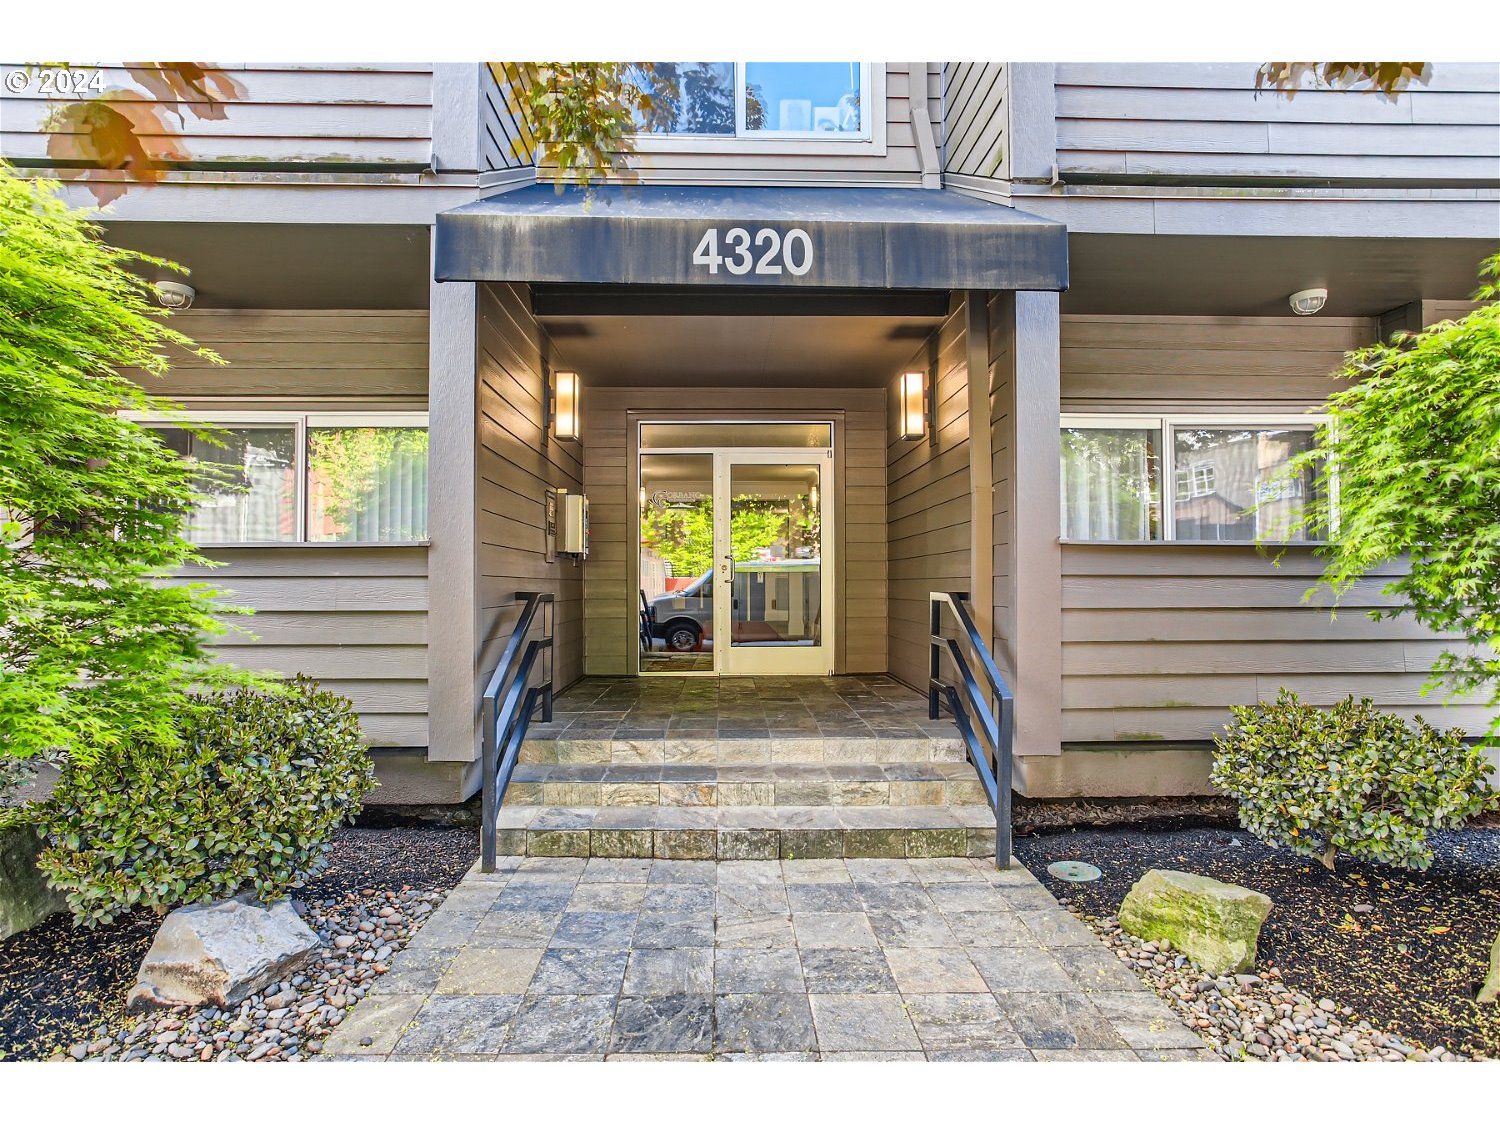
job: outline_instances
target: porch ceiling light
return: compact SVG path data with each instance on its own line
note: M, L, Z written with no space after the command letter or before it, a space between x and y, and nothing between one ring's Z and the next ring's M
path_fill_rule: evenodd
M581 432L580 415L580 382L576 372L554 372L551 391L550 416L554 436L560 440L579 440Z
M925 371L911 371L903 374L900 383L900 412L899 435L902 440L919 440L927 434L927 400Z

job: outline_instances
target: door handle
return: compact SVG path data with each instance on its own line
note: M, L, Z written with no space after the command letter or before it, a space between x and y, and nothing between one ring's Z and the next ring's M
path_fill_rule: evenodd
M734 560L732 554L726 554L724 557L726 578L725 579L726 583L732 584L735 572L734 565Z

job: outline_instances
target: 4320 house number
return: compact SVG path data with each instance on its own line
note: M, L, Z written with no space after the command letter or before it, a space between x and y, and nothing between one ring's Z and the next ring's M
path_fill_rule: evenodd
M741 276L753 272L759 275L779 275L784 272L797 276L805 275L810 270L813 260L812 242L806 231L796 227L783 233L771 228L759 228L752 233L744 228L734 226L722 234L722 249L719 228L708 228L692 254L693 265L705 266L711 275L717 275L721 266L732 275Z

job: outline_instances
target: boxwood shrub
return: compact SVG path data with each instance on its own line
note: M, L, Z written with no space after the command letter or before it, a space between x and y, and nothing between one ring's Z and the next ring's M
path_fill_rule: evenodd
M1439 731L1418 717L1412 727L1396 715L1378 710L1371 700L1350 697L1328 710L1301 703L1295 694L1283 688L1276 701L1232 708L1234 722L1216 742L1211 782L1238 801L1241 825L1266 843L1319 859L1331 871L1339 851L1359 859L1415 869L1427 869L1434 857L1428 839L1429 830L1456 827L1496 803L1487 777L1488 767L1480 747L1465 744L1462 730Z
M358 812L376 780L350 702L301 677L268 690L250 689L199 697L183 717L181 745L169 750L143 744L105 752L87 764L70 765L38 815L46 843L38 864L53 885L65 893L76 924L93 928L135 907L150 906L160 913L178 905L250 893L264 901L280 900L325 866L334 829Z

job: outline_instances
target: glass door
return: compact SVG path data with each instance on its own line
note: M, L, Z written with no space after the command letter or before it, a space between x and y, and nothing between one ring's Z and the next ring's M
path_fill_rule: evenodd
M724 451L715 453L714 523L715 554L713 607L716 663L719 675L825 675L831 673L832 568L826 474L832 458L828 449L761 452Z

